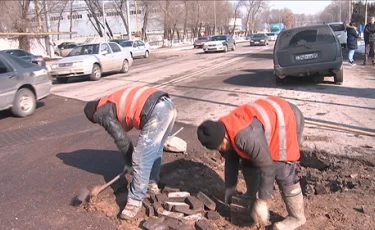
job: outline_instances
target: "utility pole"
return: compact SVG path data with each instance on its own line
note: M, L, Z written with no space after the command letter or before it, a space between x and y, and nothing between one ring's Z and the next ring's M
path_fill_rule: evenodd
M339 20L341 23L342 19L342 11L341 0L339 2Z
M138 23L138 13L137 0L133 1L135 2L135 10L136 24L136 32L137 34L139 30Z
M45 18L46 26L46 32L50 32L50 26L49 9L47 0L45 0L43 1L44 7ZM45 38L45 40L47 55L50 57L52 57L51 46L50 40L50 36L48 34Z
M107 39L106 26L106 22L105 24L106 20L105 13L105 8L104 4L105 6L105 1L103 0L102 3L103 20L103 24L104 32L103 37L104 35L104 42L108 41L107 40L106 37Z
M130 20L130 8L129 4L130 6L129 1L131 0L126 0L126 4L127 18L128 24L127 22L128 26L128 39L131 40L132 38L131 32L131 28L130 23L131 25Z
M217 24L216 15L216 0L214 0L214 35L216 35L216 29L217 25L216 22Z

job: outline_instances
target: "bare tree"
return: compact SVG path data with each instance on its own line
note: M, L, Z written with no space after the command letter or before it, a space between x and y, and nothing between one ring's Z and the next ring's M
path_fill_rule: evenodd
M240 13L240 11L241 5L242 7L245 0L238 0L237 2L233 3L234 5L234 22L233 27L231 33L233 35L235 31L236 25L236 20Z
M128 31L128 22L126 16L127 9L126 8L126 1L128 0L114 0L113 4L114 8L116 11L120 16L125 27L127 33L128 35L130 31Z
M65 10L68 3L68 1L66 0L61 2L63 3L62 4L61 9L58 10L59 12L58 20L57 25L57 32L60 32L60 27L62 15ZM72 32L72 20L70 24L71 25L70 28L70 32ZM58 33L57 38L58 41L60 37L60 36ZM70 33L70 39L72 35ZM72 11L71 9L70 7L70 11Z
M265 7L265 3L264 0L247 0L243 2L243 3L246 9L245 29L245 35L247 35L249 31L249 23L251 23L251 29L253 33L255 19L257 15L262 7Z

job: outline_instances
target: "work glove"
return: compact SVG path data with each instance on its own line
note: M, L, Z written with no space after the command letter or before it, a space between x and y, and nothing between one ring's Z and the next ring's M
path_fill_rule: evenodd
M226 188L225 193L225 203L229 205L230 205L232 200L232 195L233 197L236 193L236 187L229 187L231 188Z
M251 215L253 219L256 223L260 223L266 226L269 220L269 212L267 203L265 200L257 199L254 204L254 206L252 210Z
M132 174L133 170L133 167L129 165L125 164L124 169L123 169L125 172L125 174Z

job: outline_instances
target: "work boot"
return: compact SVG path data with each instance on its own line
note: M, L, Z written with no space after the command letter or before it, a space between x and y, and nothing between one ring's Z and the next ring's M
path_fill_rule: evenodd
M275 223L273 229L274 230L293 230L305 224L306 223L306 219L304 213L304 207L303 196L300 185L299 183L294 185L286 187L282 189L283 193L283 197L286 207L288 214L288 215L283 221Z
M242 172L246 185L246 187L247 191L243 194L240 197L240 198L245 199L250 199L254 200L256 199L256 195L259 187L260 181L260 173L259 169L255 168L248 167L244 167L242 168Z
M121 219L130 220L134 219L137 215L141 209L142 207L142 201L135 200L130 198L129 197L126 205L124 209L120 215L120 217Z

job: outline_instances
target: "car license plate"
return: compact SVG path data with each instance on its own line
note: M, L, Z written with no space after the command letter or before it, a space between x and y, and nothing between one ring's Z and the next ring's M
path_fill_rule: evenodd
M309 60L318 58L318 53L313 53L311 54L298 55L294 58L298 61Z
M256 42L253 43L258 44L260 43L256 41Z

